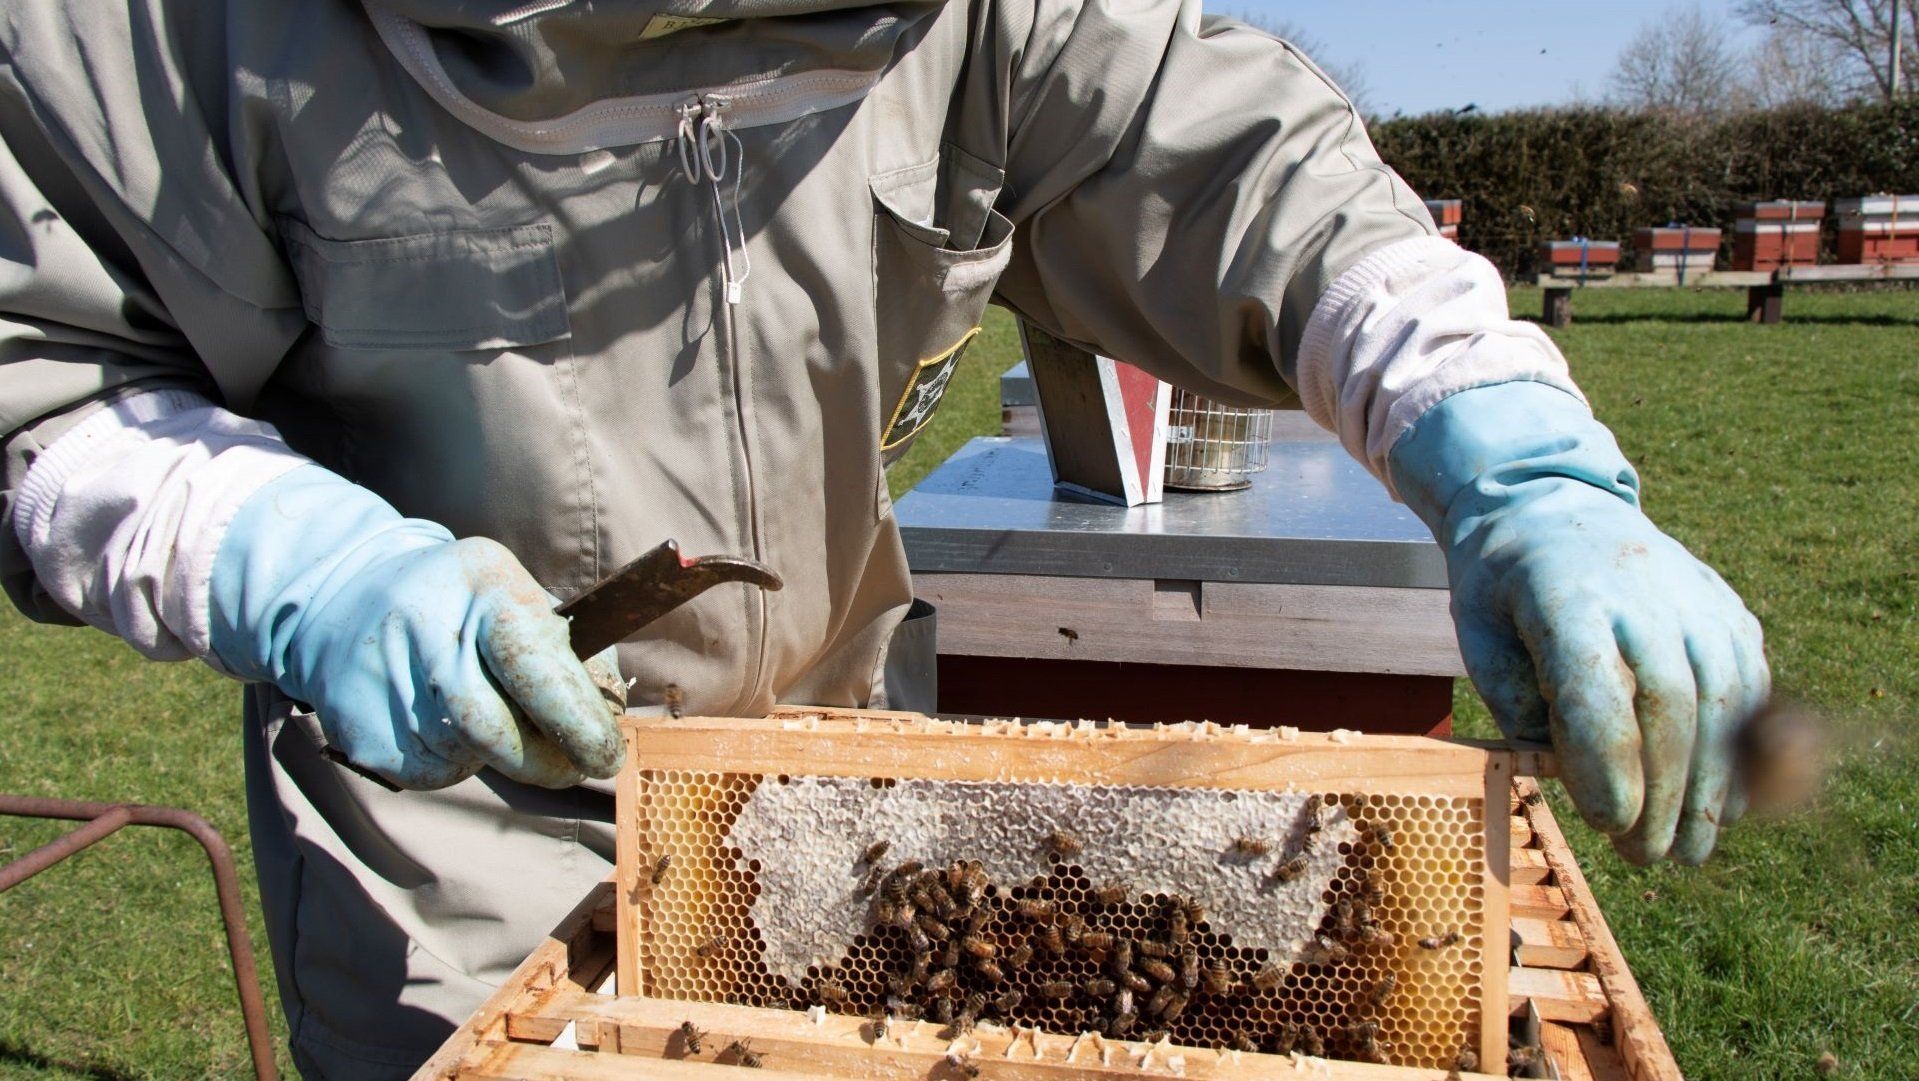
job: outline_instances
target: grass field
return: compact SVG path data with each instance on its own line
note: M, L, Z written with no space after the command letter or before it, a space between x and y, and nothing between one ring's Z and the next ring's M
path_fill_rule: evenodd
M1790 821L1738 829L1706 869L1629 868L1557 806L1624 949L1691 1078L1808 1077L1821 1050L1838 1055L1842 1077L1912 1080L1919 1069L1919 631L1919 292L1788 296L1786 326L1744 325L1738 292L1624 291L1579 296L1577 326L1557 333L1598 410L1642 469L1651 515L1724 573L1765 621L1779 688L1826 710L1838 721L1839 768L1820 808ZM0 1076L72 1079L235 1077L247 1064L204 861L187 838L132 830L0 898ZM31 627L9 610L0 615L0 790L190 805L207 814L246 856L237 702L233 687L192 666L152 666L97 632ZM971 436L997 427L996 377L1015 352L1009 323L996 317L922 442L895 471L899 491ZM0 819L0 860L51 838L53 828ZM1467 729L1485 729L1484 711L1462 683L1457 708ZM1519 291L1515 311L1537 311L1537 293Z

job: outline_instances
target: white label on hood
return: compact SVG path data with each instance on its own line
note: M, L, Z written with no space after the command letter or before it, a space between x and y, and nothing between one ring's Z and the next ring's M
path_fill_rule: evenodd
M667 14L655 14L648 22L639 35L641 41L665 36L682 30L726 22L726 19Z

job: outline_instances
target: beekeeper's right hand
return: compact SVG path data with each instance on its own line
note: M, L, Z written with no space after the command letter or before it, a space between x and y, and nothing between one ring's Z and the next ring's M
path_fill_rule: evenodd
M328 743L355 765L406 789L433 789L452 785L487 765L521 782L559 788L616 772L620 761L618 671L611 649L583 664L571 654L566 621L553 611L553 601L506 548L486 539L456 539L438 524L403 517L381 498L317 465L303 465L265 485L240 505L212 562L209 641L217 661L236 676L270 682L315 710Z

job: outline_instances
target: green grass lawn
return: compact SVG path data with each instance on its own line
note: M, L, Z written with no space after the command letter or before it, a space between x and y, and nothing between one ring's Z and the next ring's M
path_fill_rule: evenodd
M1838 722L1839 769L1818 810L1785 822L1738 828L1706 869L1628 868L1559 801L1555 806L1687 1074L1696 1078L1806 1077L1823 1049L1839 1056L1842 1077L1912 1079L1919 1060L1919 488L1919 293L1789 294L1786 326L1744 325L1742 295L1728 291L1589 292L1576 298L1577 325L1558 335L1600 414L1642 469L1650 514L1724 573L1766 623L1778 687L1829 712ZM247 1063L204 860L186 837L136 829L0 897L0 1078L240 1077ZM195 667L150 665L97 632L31 627L9 610L0 615L0 790L189 805L212 818L246 859L237 699L232 687ZM997 376L1017 352L1009 320L993 319L929 430L894 473L898 493L969 437L998 428ZM0 819L0 860L49 840L56 828ZM1485 710L1462 684L1457 709L1467 730L1486 730ZM1537 311L1537 292L1515 292L1515 311Z

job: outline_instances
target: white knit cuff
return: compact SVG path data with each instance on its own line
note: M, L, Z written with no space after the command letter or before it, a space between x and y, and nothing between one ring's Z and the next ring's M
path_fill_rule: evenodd
M208 590L214 557L237 508L264 484L309 461L288 448L272 426L235 415L190 390L168 389L138 393L105 405L60 436L34 460L18 490L11 523L43 587L56 602L80 619L125 639L143 654L156 659L210 658Z
M1553 385L1585 401L1556 346L1539 327L1510 318L1503 279L1487 260L1442 237L1417 237L1380 248L1341 274L1319 300L1303 334L1295 372L1303 407L1315 421L1335 433L1349 452L1392 489L1386 462L1395 443L1430 408L1452 394L1479 386L1527 379Z

